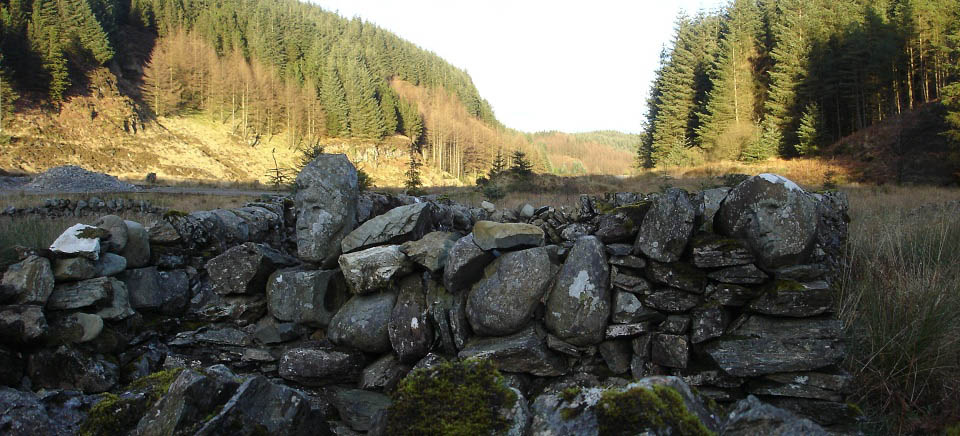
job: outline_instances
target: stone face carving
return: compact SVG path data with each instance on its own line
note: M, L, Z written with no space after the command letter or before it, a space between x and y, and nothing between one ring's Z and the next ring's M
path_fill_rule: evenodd
M300 258L309 262L328 264L335 262L341 251L341 241L355 228L358 196L357 173L355 168L343 154L334 155L322 154L304 168L295 181L296 191L294 198L298 213L296 223L297 253Z

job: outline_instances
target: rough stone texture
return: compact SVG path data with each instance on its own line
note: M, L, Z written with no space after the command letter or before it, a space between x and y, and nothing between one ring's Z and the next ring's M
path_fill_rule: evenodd
M841 324L839 320L821 319L779 319L756 315L738 323L731 335L706 343L703 350L728 374L740 377L748 377L781 372L813 370L838 363L843 359L844 351L840 340L841 334Z
M683 335L687 333L691 323L691 318L686 315L670 315L658 326L658 330L663 333L678 335Z
M239 382L228 369L222 366L215 366L202 371L187 369L181 371L171 385L166 395L150 408L138 424L135 433L141 436L156 436L176 434L191 434L201 427L206 419L233 396L239 386Z
M291 265L296 261L265 245L249 242L232 248L207 262L206 267L215 292L222 295L240 294L253 295L265 293L267 278L279 267Z
M240 385L233 397L225 404L220 412L206 423L195 435L201 436L228 434L250 436L263 434L278 435L299 435L330 434L329 429L321 414L314 412L307 397L303 394L288 387L272 383L263 376L257 375L248 379Z
M176 228L169 222L163 219L148 229L148 236L150 244L161 245L172 245L180 243L182 239Z
M617 291L614 295L614 301L612 315L612 323L626 324L639 322L649 320L649 310L644 308L638 297L632 293L621 291Z
M344 304L331 320L327 333L330 340L336 344L347 346L371 353L384 353L390 351L391 345L388 331L388 327L397 296L395 291L354 296Z
M101 356L92 355L71 346L63 345L56 348L48 348L42 349L31 355L28 362L28 372L35 388L40 387L51 389L76 389L88 394L105 392L116 386L118 379L118 369L116 365L106 360Z
M335 278L339 272L332 270L317 270L311 271L295 270L277 271L271 275L267 282L267 300L269 313L275 318L281 321L287 321L322 328L327 326L335 313L336 307L326 307L337 298L337 292Z
M91 260L98 260L101 250L100 237L108 233L104 230L96 227L78 223L65 230L53 243L49 248L53 252L61 255L72 256L80 256L85 257Z
M324 154L317 157L300 172L295 182L296 193L294 199L298 214L296 219L297 253L300 258L309 262L332 264L340 254L342 239L353 230L356 224L358 196L357 171L344 154Z
M90 398L74 391L47 391L38 395L28 391L21 391L6 387L0 387L0 402L3 406L3 413L0 413L0 428L6 436L22 436L49 435L64 436L77 434L80 426L86 419L88 410L91 404Z
M479 221L474 225L473 232L475 242L482 250L506 250L529 247L536 247L544 245L544 232L538 227L530 224L520 223L500 223L489 221Z
M651 323L647 322L638 322L640 323L626 324L612 324L608 326L605 333L605 337L608 339L625 338L629 338L644 334L652 330Z
M110 301L112 293L112 288L116 282L115 279L103 277L71 283L57 285L47 301L46 308L49 310L68 310L79 309L104 304Z
M769 277L767 274L752 264L730 267L708 273L708 278L722 283L745 284L760 284L766 281Z
M102 332L104 325L103 319L98 315L82 313L74 313L51 318L49 322L49 327L47 335L47 340L52 343L63 344L88 342L94 339Z
M616 374L623 374L630 370L631 354L631 349L630 340L609 340L599 343L598 350L612 373Z
M725 284L721 283L714 285L710 285L707 292L709 298L716 301L723 306L738 307L746 305L763 291L756 287L747 287L731 284Z
M436 273L443 269L447 262L448 254L460 236L458 234L450 232L431 232L419 240L406 242L401 245L401 251L409 257L414 262L420 265L432 273Z
M729 315L725 309L714 307L709 308L695 309L692 313L692 323L691 342L697 344L723 335L729 321Z
M753 379L747 388L750 393L758 395L803 398L839 402L843 402L844 394L848 393L853 378L849 373L794 372L767 375L760 379Z
M397 385L407 374L411 370L411 366L403 363L392 354L386 354L364 369L359 384L360 389L386 391L392 391Z
M144 227L139 223L128 220L123 221L127 228L127 242L123 250L118 253L127 260L127 266L131 268L137 268L145 266L149 263L150 257L150 250L149 235Z
M609 260L609 264L616 266L629 268L635 270L641 270L645 268L647 264L643 258L629 255L612 255ZM611 253L609 249L607 253Z
M71 258L55 259L53 263L53 271L54 277L57 282L64 281L73 281L89 279L96 276L97 268L95 262L100 262L81 257L75 257Z
M690 201L686 192L678 189L671 189L655 199L652 206L645 216L640 228L635 245L635 251L640 252L652 259L662 262L674 262L678 260L683 252L692 233L694 227L696 215L696 209Z
M531 320L549 283L555 268L551 263L546 248L539 247L530 249L506 253L485 268L484 277L474 285L467 300L466 314L474 332L479 335L490 336L503 336L517 332Z
M114 276L124 271L127 267L127 259L115 253L103 253L100 258L96 263L95 268L95 276L100 277Z
M109 321L119 321L127 318L135 314L130 302L128 289L124 283L115 279L111 279L110 284L111 295L110 300L97 314L103 319Z
M369 248L361 251L342 255L339 260L339 264L350 290L355 294L366 294L388 288L393 281L412 270L412 264L402 251L399 245L389 245Z
M126 285L129 296L130 306L139 311L157 312L167 314L177 314L182 312L189 295L189 289L183 289L183 279L186 275L182 272L164 272L163 279L155 266L137 269L128 269L117 277Z
M427 322L428 306L420 276L413 275L407 277L400 282L397 300L393 308L388 326L388 333L391 346L401 362L414 363L427 354L434 340L434 333L432 324Z
M681 290L670 288L659 288L643 296L642 301L647 306L657 310L669 313L684 313L695 307L700 303L700 299L697 295Z
M714 232L714 224L716 215L722 203L730 189L729 187L722 187L705 190L700 192L696 195L695 205L698 207L697 214L701 223L699 229L703 231L710 232Z
M652 344L651 357L653 362L667 367L676 368L686 368L689 361L689 345L687 337L682 335L658 334L653 337Z
M0 342L12 345L22 345L35 343L43 337L48 327L47 322L41 307L33 305L22 305L18 306L3 306L0 310Z
M638 231L633 221L626 214L620 213L612 213L598 216L596 220L597 224L597 229L594 234L605 243L614 243L634 240Z
M532 325L521 331L506 337L485 338L479 337L472 338L458 355L461 359L472 358L492 359L501 371L526 373L541 377L558 376L567 372L566 363L560 356L554 354L546 345L544 335Z
M625 291L637 294L641 294L651 289L650 283L645 279L634 274L637 273L628 273L623 269L615 267L611 271L611 283L613 287Z
M374 423L376 416L386 410L391 405L391 400L384 394L357 389L349 390L338 390L333 394L332 403L337 409L341 418L354 430L359 431L367 431L371 429Z
M570 251L564 264L546 301L546 311L544 317L544 325L556 336L575 345L587 345L600 343L603 339L611 308L609 284L609 267L603 245L598 238L590 236L579 239Z
M754 312L770 315L790 317L808 317L822 314L832 310L835 293L826 281L822 281L807 283L801 283L785 280L777 280L763 287L760 297L754 300L749 304L748 309Z
M754 262L755 258L746 243L740 239L727 238L712 234L695 235L691 243L692 253L692 265L701 268L713 268L749 264Z
M397 244L420 239L429 231L432 225L433 207L430 203L416 203L394 208L384 214L370 219L343 238L341 245L343 253L348 253L380 245L391 244Z
M349 382L358 380L363 370L365 363L365 359L362 353L355 350L312 346L307 345L289 350L282 356L279 367L279 375L283 378L308 386L323 386L328 384Z
M801 418L786 410L760 402L754 395L750 395L745 399L739 401L730 413L723 431L724 435L746 436L751 435L791 436L797 435L824 436L830 434L817 424L805 418Z
M448 254L448 260L444 270L443 279L444 287L451 292L458 292L469 287L474 282L481 277L486 265L495 259L493 254L483 250L475 244L472 233L458 240Z
M114 215L106 215L101 217L92 224L95 226L106 230L109 234L109 239L103 244L107 251L114 253L121 253L127 245L128 239L128 230L125 222L121 217Z
M703 293L707 283L707 276L703 272L684 263L663 263L652 261L647 265L646 272L647 278L654 282L663 284L690 292L699 294Z
M44 305L54 289L54 278L51 266L48 259L34 255L31 255L21 262L11 265L4 274L0 286L0 301L9 300L16 304L29 304Z
M793 182L774 174L760 174L743 182L730 191L720 208L718 222L721 231L728 235L745 239L763 267L772 268L802 263L806 260L813 246L817 232L818 217L816 200Z

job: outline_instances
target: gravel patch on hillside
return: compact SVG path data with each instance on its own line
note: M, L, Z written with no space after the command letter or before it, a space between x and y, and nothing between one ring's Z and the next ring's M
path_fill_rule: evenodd
M76 193L99 192L132 192L140 190L135 185L120 181L116 177L101 173L90 171L78 166L69 165L51 168L45 172L34 177L32 181L17 188L27 192L44 193Z

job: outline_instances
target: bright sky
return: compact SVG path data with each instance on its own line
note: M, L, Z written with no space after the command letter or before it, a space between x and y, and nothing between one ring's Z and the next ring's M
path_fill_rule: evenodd
M454 65L468 71L482 96L490 102L499 120L509 127L529 132L548 130L575 132L610 129L639 134L646 107L645 102L662 47L670 41L675 18L681 9L691 14L703 8L717 8L723 0L603 0L581 1L555 0L492 0L482 1L440 0L308 0L348 18L358 16L439 55Z

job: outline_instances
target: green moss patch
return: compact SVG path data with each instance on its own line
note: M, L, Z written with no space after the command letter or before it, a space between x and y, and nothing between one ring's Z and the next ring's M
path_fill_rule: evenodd
M516 394L506 386L503 378L489 360L476 361L471 360L463 362L448 362L430 368L415 370L401 382L392 397L394 402L389 408L387 434L398 435L466 435L499 434L507 429L509 422L499 412L502 407L511 407L517 400Z
M80 428L79 435L84 436L114 435L125 434L132 430L152 405L166 394L170 386L182 369L176 368L151 374L132 382L128 387L130 391L140 391L143 395L130 395L122 397L111 393L104 394L102 399L92 407L87 419Z
M608 391L603 393L596 409L600 435L633 435L646 430L658 434L672 434L698 436L712 434L695 415L688 410L681 395L674 389L666 386L655 386L651 389L638 387L625 391Z

